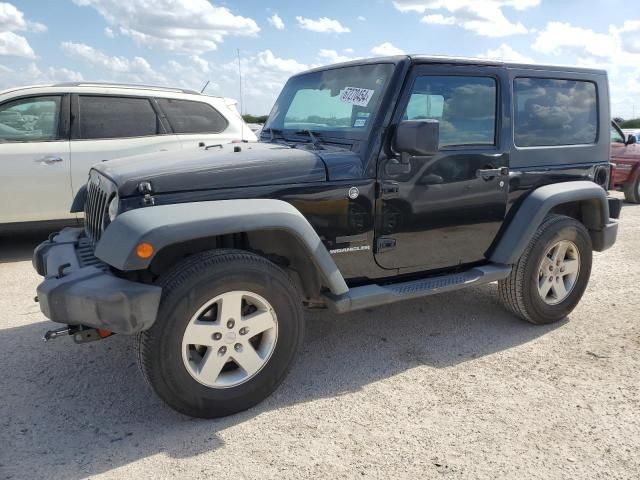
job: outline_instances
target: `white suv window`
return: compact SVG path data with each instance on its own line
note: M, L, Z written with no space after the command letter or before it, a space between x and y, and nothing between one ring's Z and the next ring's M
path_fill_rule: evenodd
M148 98L105 96L94 96L80 95L78 107L79 115L79 139L110 139L158 135L164 132L156 113Z
M59 125L61 96L43 96L41 97L30 97L8 102L0 106L0 143L13 142L36 142L57 140L59 136Z
M156 100L166 115L171 126L176 134L190 134L219 133L226 129L228 122L225 117L209 104L201 102L175 99L159 98Z

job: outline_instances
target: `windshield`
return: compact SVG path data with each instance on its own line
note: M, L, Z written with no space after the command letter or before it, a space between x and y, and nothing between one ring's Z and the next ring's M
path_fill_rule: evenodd
M265 126L265 130L271 128L281 130L309 131L326 132L348 138L359 138L367 132L375 117L394 68L393 64L372 64L326 70L300 75L292 78L288 81L275 104Z

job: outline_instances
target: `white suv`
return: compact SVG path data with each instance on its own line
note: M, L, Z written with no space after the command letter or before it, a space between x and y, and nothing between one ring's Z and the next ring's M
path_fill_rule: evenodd
M56 85L27 87L0 92L0 231L23 227L32 222L72 220L77 216L68 212L74 195L86 182L90 166L101 161L158 151L204 148L209 145L237 141L256 141L256 136L243 121L233 99L203 95L195 91L134 85L69 83Z

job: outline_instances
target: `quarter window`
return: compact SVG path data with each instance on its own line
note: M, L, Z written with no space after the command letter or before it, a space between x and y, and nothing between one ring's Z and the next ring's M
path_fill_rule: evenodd
M530 78L517 78L514 82L515 106L515 144L520 147L589 144L595 143L597 135L598 121L596 85L592 82L557 79Z
M156 135L163 132L158 118L149 100L144 98L103 96L79 96L79 135L81 139L102 139L136 137Z
M441 147L469 145L495 145L495 136L497 93L496 81L492 78L485 77L446 76L424 76L416 78L404 116L407 120L429 119L437 119L440 124L440 136L439 143Z
M0 143L13 142L27 142L50 141L59 139L59 125L61 96L44 96L21 99L6 103L0 107Z
M228 123L225 117L209 104L202 102L183 100L162 98L158 98L157 101L166 115L175 133L180 134L190 134L219 133L226 129Z

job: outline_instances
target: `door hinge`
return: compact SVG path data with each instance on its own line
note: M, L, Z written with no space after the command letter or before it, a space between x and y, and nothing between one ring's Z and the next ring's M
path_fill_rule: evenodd
M399 193L399 184L398 182L390 181L385 181L380 184L380 191L381 195L394 195Z
M390 250L395 249L396 245L396 239L387 237L382 237L384 238L379 238L377 241L377 252L379 253L381 252Z

